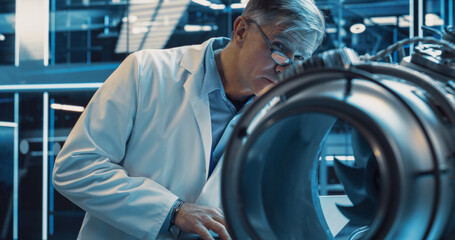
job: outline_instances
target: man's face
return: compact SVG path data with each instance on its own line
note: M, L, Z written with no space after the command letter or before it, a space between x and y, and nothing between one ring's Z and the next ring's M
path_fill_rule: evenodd
M297 44L286 39L290 39L284 35L280 29L271 25L257 25L253 23L250 23L247 28L247 36L241 51L238 67L239 67L240 81L245 88L250 90L252 94L259 95L263 94L268 89L276 84L278 79L278 74L286 69L291 64L284 66L279 64L271 58L272 51L275 51L275 60L277 60L277 56L276 51L285 55L293 62L297 63L306 59L302 56L308 56L312 53L298 51L296 46ZM262 31L263 35L259 32Z

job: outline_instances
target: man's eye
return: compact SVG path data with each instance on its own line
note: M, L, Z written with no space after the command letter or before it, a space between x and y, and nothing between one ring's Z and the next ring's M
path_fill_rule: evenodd
M304 57L302 56L295 56L295 58L299 61L303 61L304 59Z
M280 42L274 42L273 45L275 46L280 50L285 50L285 46Z

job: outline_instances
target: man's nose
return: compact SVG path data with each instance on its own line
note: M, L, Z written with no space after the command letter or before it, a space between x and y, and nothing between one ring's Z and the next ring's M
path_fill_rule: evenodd
M282 73L286 68L290 66L291 65L283 66L282 66L278 64L276 64L275 68L275 72L278 73Z

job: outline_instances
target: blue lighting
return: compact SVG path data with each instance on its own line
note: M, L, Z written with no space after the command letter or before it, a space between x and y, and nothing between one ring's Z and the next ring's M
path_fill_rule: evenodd
M47 232L48 222L48 153L48 131L49 109L49 96L48 92L44 92L43 95L43 145L42 172L43 170L42 177L42 239L47 239L48 231Z
M71 84L26 84L4 85L0 85L0 92L9 92L13 91L30 90L82 90L97 89L103 84L101 83L75 83Z
M6 122L0 121L0 126L5 127L17 127L17 123L13 122Z
M50 108L49 111L50 111L49 128L49 140L51 141L50 148L50 152L53 153L49 155L49 172L52 172L53 167L54 163L54 122L55 120L54 109ZM54 233L54 190L53 186L52 181L49 181L49 231L49 235L53 235ZM55 101L54 99L51 99L50 104L52 105Z
M13 172L13 226L13 239L18 239L18 186L19 182L18 167L18 154L19 148L18 150L19 142L19 130L18 126L19 122L19 93L15 93L14 98L14 122L16 125L14 131L14 149Z

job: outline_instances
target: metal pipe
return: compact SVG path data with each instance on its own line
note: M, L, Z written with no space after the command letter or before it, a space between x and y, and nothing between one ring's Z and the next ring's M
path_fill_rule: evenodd
M45 0L43 4L43 8L44 14L43 13L44 18L43 37L43 64L44 66L48 66L49 64L49 17L50 13L49 10L50 4L49 0Z
M48 238L48 180L48 136L49 100L49 96L48 92L44 92L43 95L43 150L42 165L42 238L43 240Z
M343 14L343 0L339 0L338 5L338 23L337 40L337 44L338 48L342 47L343 46L342 41L342 37L341 30L343 26L342 27L343 22L342 18Z
M51 64L52 66L55 65L55 50L56 52L55 45L56 40L55 29L55 20L56 4L56 0L51 0L51 23L50 21L51 29L51 43L50 41L51 49Z
M14 95L14 121L16 125L14 131L14 135L13 168L13 239L18 239L18 200L19 172L18 168L19 168L18 158L19 144L19 93L16 92Z
M55 112L53 108L49 108L50 113L49 136L50 146L49 163L49 172L52 172L53 167L54 163L54 134ZM54 188L51 180L49 183L49 235L53 235L54 233ZM54 103L55 101L56 100L52 99L51 98L50 105Z
M91 64L91 17L89 16L87 20L88 23L86 24L88 25L87 32L87 64Z
M26 91L51 91L72 90L95 90L99 88L102 84L103 83L68 83L66 84L63 83L59 84L22 84L4 85L0 85L0 92Z
M424 10L425 12L423 0L410 0L410 17L412 20L410 26L410 36L411 38L415 36L423 37L423 31L421 26L424 25Z
M16 4L15 5L16 12L15 17L15 66L18 67L19 67L20 61L19 63L20 47L20 38L21 36L17 30L18 26L20 23L20 19L18 16L18 9L20 9L20 2L22 1L15 1Z

